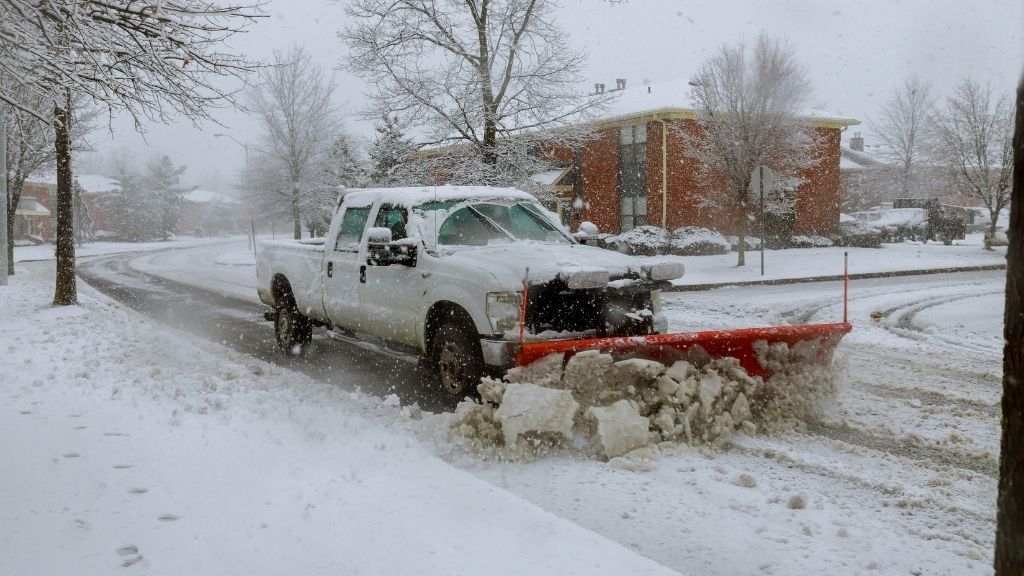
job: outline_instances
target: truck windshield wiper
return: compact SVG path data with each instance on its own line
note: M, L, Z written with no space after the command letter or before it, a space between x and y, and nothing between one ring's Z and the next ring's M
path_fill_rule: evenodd
M515 241L519 239L495 222L494 220L485 215L472 205L466 206L470 211L484 222L492 227L497 231L504 234L509 240Z

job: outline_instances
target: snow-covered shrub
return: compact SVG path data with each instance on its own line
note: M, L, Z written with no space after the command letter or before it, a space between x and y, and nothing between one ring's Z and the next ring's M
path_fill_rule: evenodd
M850 221L841 222L839 228L839 233L832 237L834 245L843 246L871 248L877 248L881 246L882 240L882 233L877 229L855 220Z
M728 240L721 234L715 231L695 226L685 226L672 231L669 253L682 256L711 255L725 254L729 251L730 245Z
M760 250L762 241L759 237L747 236L745 239L745 244L746 250ZM725 236L726 240L729 242L731 251L738 252L739 248L739 236Z
M625 254L646 256L664 254L668 251L671 239L667 230L654 226L647 225L637 227L627 232L604 240L609 246Z
M987 245L992 246L1008 246L1008 238L1006 230L998 230L998 228L994 236L989 237L987 232L985 236Z
M790 246L794 248L804 248L827 247L833 246L833 241L826 237L817 235L804 236L806 235L796 235L791 238L790 242Z

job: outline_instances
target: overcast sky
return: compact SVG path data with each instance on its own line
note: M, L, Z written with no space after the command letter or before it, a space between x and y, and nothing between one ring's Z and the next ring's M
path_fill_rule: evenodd
M610 4L597 0L562 0L560 24L574 45L590 53L585 75L588 87L597 82L614 85L615 78L627 78L629 86L691 76L700 63L722 43L755 38L760 31L786 38L808 71L814 90L810 105L865 122L844 134L844 139L859 130L871 141L870 119L881 103L907 74L916 72L930 82L936 94L944 94L968 75L1008 93L1014 89L1024 67L1024 0L985 0L981 2L946 0L861 0L857 1L797 0L767 2L752 0L626 0ZM206 188L227 189L245 163L243 148L225 137L215 138L212 134L227 132L240 141L255 141L259 132L254 123L238 112L224 111L215 115L224 126L209 124L197 130L187 121L168 126L150 125L144 142L126 121L115 122L113 133L102 129L91 137L100 158L127 149L138 163L156 154L166 154L187 167L186 182ZM252 58L267 58L273 50L296 42L305 44L328 71L334 68L346 49L334 33L345 24L343 6L329 0L270 0L269 15L234 44ZM373 127L355 116L365 103L362 82L342 72L334 72L339 82L339 104L349 113L348 130L369 140Z

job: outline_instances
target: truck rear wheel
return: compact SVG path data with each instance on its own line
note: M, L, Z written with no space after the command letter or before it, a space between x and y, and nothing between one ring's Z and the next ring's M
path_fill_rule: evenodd
M474 396L477 392L476 388L483 373L483 362L479 344L462 323L446 323L439 329L433 338L430 357L432 365L436 370L438 381L442 391L448 396L460 399L466 396Z
M286 354L296 356L301 355L308 346L312 338L312 325L308 318L301 314L292 298L288 298L276 308L276 315L274 323L276 341L278 345Z

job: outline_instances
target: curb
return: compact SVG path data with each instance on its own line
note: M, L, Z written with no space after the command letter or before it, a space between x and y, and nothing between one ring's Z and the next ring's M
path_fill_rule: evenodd
M750 286L765 286L806 283L836 281L843 281L843 274L834 275L796 278L730 282L672 286L663 290L663 292L681 292L704 291L733 286L737 287ZM1007 264L994 264L990 265L984 265L896 271L886 272L876 272L853 274L848 275L848 280L872 279L876 278L969 272L1003 270L1007 268Z

